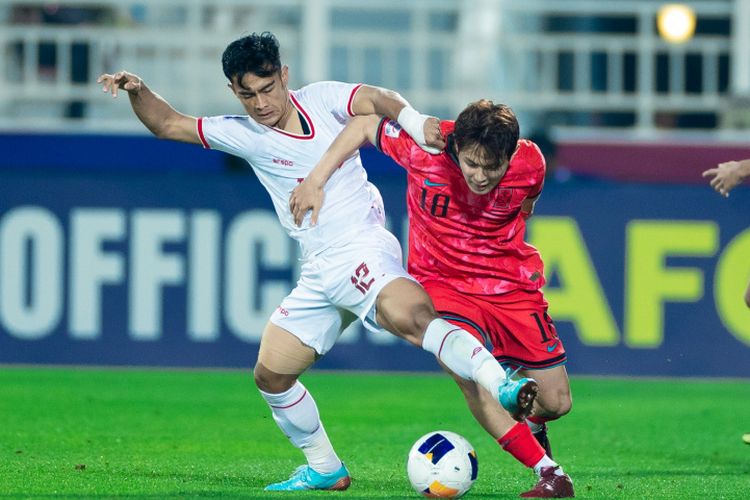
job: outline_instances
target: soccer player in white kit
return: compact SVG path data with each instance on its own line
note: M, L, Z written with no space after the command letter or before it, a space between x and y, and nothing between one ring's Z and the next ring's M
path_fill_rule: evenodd
M441 149L444 145L437 120L418 113L395 92L371 86L321 81L291 92L288 88L288 68L280 63L278 40L270 33L248 35L229 44L222 55L223 72L247 114L196 118L176 111L136 75L123 71L98 77L104 91L117 96L118 88L127 91L134 113L156 137L198 144L245 158L269 193L282 226L300 244L303 262L298 284L277 308L264 329L253 377L281 430L306 457L308 463L296 469L288 480L269 485L266 489L280 491L317 489L344 490L351 484L349 472L337 456L321 422L315 401L297 378L332 347L343 330L358 316L369 329L380 331L384 329L432 353L459 376L476 382L506 403L506 408L520 420L530 413L537 389L533 379L510 381L490 353L472 335L439 318L427 294L403 268L401 250L395 237L384 228L384 211L380 194L368 180L358 156L345 161L325 186L326 203L320 216L324 223L311 226L309 218L298 228L287 203L293 188L304 179L353 115L381 114L397 121L423 146Z

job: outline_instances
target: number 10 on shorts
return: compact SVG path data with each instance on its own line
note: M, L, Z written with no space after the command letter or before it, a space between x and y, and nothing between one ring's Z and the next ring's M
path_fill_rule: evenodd
M369 275L369 270L366 264L363 261L357 268L354 275L351 277L351 281L354 286L364 295L369 289L375 280L374 278L367 279Z

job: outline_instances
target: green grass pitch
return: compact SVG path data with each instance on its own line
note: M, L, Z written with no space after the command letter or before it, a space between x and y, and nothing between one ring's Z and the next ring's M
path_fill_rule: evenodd
M348 499L381 498L415 498L405 475L405 457L414 440L430 430L446 429L465 435L477 449L480 475L467 498L513 498L534 484L534 475L504 453L470 417L458 390L445 375L310 373L302 379L316 398L329 435L353 476L352 488L343 493L313 492L298 494L264 494L263 485L284 478L304 459L277 429L248 372L15 368L1 367L0 376L0 498L112 498L116 497L159 498L217 497L256 498L322 497ZM742 433L750 431L750 382L677 380L667 381L573 378L574 412L550 426L554 455L574 480L578 498L677 498L746 499L750 488L750 447L741 441Z

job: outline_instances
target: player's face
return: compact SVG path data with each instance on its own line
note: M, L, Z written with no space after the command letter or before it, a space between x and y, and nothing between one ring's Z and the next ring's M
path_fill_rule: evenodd
M470 146L463 149L457 153L460 167L465 180L469 188L473 193L482 195L488 193L497 186L507 169L509 163L507 159L499 164L486 155L484 149L480 146Z
M245 73L239 81L235 78L229 86L240 101L249 116L259 123L272 127L278 126L280 121L286 118L292 107L289 97L287 85L288 79L288 69L285 65L281 70L270 76L261 77L251 73Z

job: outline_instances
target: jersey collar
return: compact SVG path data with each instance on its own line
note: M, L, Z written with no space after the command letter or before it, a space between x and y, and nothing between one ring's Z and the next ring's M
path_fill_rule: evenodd
M296 109L300 120L303 131L303 134L295 134L275 127L271 127L272 130L292 138L303 140L309 140L315 138L315 128L309 115L297 100L291 91L289 95L291 102Z

